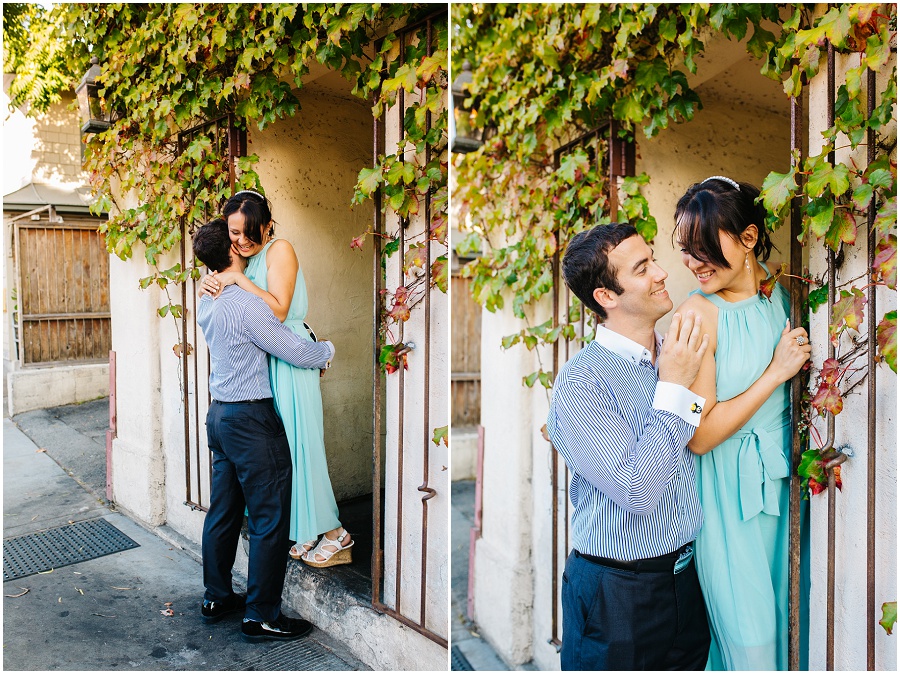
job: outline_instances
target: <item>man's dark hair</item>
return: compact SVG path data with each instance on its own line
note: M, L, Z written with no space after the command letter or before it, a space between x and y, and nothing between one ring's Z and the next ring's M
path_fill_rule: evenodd
M212 271L217 272L228 268L232 262L231 243L226 222L221 218L217 218L200 227L193 235L192 240L194 255Z
M638 235L635 227L627 223L612 223L607 225L599 225L578 234L569 241L562 263L562 273L565 283L587 308L594 312L604 321L607 317L605 309L598 304L592 295L597 288L605 288L616 293L624 292L616 277L617 271L608 259L608 253L626 239Z

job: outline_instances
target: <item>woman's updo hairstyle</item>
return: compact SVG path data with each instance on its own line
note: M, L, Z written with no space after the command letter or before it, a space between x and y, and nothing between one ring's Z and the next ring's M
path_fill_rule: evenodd
M262 245L262 234L272 222L271 207L267 197L253 191L245 190L238 192L226 202L222 212L226 221L231 214L241 212L245 217L244 235L256 244ZM273 222L270 234L275 235Z
M764 262L768 259L773 247L766 225L767 212L762 204L758 204L759 190L749 183L737 183L727 178L717 176L692 185L678 201L675 212L675 228L672 238L682 249L698 260L721 267L731 268L720 247L719 231L723 231L737 241L748 226L755 223L759 233L753 252L757 259Z

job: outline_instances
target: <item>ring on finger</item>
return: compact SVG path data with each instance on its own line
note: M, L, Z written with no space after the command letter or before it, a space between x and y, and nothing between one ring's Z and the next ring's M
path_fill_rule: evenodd
M802 346L806 344L807 342L806 338L802 336L797 336L796 339L798 346Z

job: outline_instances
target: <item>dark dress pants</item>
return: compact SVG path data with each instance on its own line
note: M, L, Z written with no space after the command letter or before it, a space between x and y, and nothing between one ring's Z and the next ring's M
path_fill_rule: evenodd
M566 562L562 588L563 632L560 668L567 670L704 670L707 661L710 637L705 607L693 559L686 568L676 575L673 571L653 572L634 572L604 566L583 557L572 551Z
M248 513L249 553L246 618L259 621L273 621L279 616L287 559L289 534L292 473L290 451L281 420L270 401L255 403L212 403L207 416L208 443L213 459L210 505L204 524L202 542L205 600L224 601L232 592L232 573L245 507Z

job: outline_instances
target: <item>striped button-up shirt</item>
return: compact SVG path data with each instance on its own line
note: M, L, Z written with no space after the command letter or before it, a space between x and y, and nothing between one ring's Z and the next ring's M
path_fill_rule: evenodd
M205 294L200 300L197 312L197 320L203 331L210 353L211 366L209 388L212 398L221 402L232 402L268 398L272 398L267 359L267 353L300 368L324 368L334 355L334 347L329 341L312 342L297 335L281 323L262 299L233 284L225 287L217 299Z
M703 521L695 481L694 458L686 446L700 421L700 410L705 400L679 385L660 381L647 349L627 338L600 325L596 339L566 363L556 380L546 429L572 474L569 492L572 504L572 543L582 553L625 561L660 556L674 551L695 538ZM657 354L661 342L657 333Z

